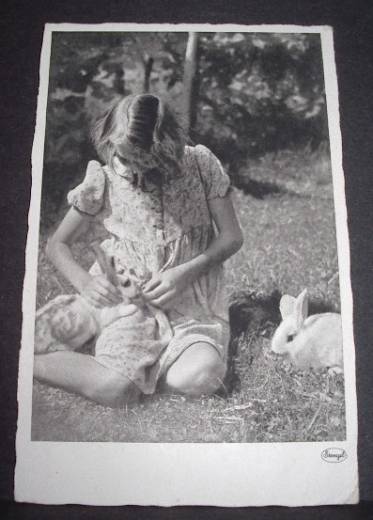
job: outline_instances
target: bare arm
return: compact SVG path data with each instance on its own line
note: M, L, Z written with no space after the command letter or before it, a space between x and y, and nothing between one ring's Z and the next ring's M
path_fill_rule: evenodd
M209 209L218 231L217 237L212 241L207 250L188 262L187 262L197 278L204 272L205 272L215 265L223 262L239 250L243 243L243 235L237 219L230 195L223 198L216 198L209 201Z
M73 208L71 208L54 233L48 240L46 252L49 259L72 285L80 292L89 281L91 277L74 259L70 247L82 234L88 230L90 219L89 215L84 215Z
M91 216L80 213L72 207L68 212L53 235L49 238L46 251L48 257L56 267L70 283L92 303L96 305L105 305L117 303L120 301L117 290L113 285L108 282L104 276L93 277L82 267L76 262L72 254L71 246L81 235L87 231L91 220Z

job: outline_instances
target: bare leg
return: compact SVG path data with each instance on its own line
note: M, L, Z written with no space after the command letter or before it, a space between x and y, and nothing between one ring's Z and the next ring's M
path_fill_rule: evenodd
M128 402L137 400L140 392L134 384L128 379L117 372L101 365L91 356L75 352L67 351L60 351L51 353L34 356L34 377L41 381L66 390L70 392L74 392L105 406L118 407L122 406Z
M214 393L222 384L226 368L218 353L214 347L207 343L200 342L192 345L186 350L182 354L169 369L166 375L165 384L168 389L194 396L206 394L208 395Z

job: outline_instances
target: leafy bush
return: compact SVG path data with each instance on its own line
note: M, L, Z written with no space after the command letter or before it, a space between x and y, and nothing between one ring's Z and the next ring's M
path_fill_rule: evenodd
M327 136L322 62L319 36L315 34L215 33L204 33L199 35L197 70L192 108L192 140L208 145L235 172L249 157L258 157L268 152L308 144L315 149ZM51 57L44 164L44 206L61 201L71 183L79 177L87 161L95 155L89 141L89 125L117 96L147 91L162 94L182 117L184 95L182 78L187 37L187 33L89 33L63 32L53 34Z

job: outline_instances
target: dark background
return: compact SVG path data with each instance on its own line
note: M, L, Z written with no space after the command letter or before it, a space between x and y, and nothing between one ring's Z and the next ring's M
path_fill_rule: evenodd
M372 129L373 99L373 4L369 1L272 1L264 2L191 0L182 4L167 0L106 1L52 2L36 0L32 2L3 1L0 6L1 42L0 68L2 97L0 150L1 154L1 281L0 294L1 316L1 360L0 365L1 433L0 496L6 518L97 518L101 517L164 518L245 518L251 515L256 518L373 518L368 501L373 501L373 397L372 287L373 162ZM359 463L361 500L366 502L359 506L329 507L304 509L266 508L259 510L247 508L233 510L210 508L145 509L135 507L119 508L47 507L12 504L17 410L17 384L18 356L21 334L21 306L28 209L31 184L31 154L39 79L38 75L43 26L47 22L99 23L104 22L172 22L267 24L330 25L334 27L335 46L339 86L343 156L351 249L351 272L354 301L354 321L358 391L359 425Z

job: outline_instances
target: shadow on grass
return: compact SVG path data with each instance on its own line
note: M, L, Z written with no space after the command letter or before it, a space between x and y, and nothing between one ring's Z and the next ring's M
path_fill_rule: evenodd
M231 335L228 351L228 367L222 391L222 395L229 395L234 391L239 391L240 387L240 382L236 367L237 362L239 362L242 346L249 349L249 364L251 364L256 355L257 338L261 336L269 339L280 322L281 318L279 307L280 300L282 295L279 290L274 290L271 294L265 295L244 291L233 294L229 311L229 315ZM309 315L327 312L335 312L334 308L330 303L319 300L309 300Z
M268 196L279 195L283 195L289 192L288 191L274 183L265 181L259 181L248 178L243 179L236 179L234 183L236 187L242 191L246 195L250 195L258 199L262 200Z
M303 193L292 190L279 185L273 182L264 181L260 181L253 179L248 178L244 179L239 179L234 181L235 187L242 191L246 195L250 195L255 198L259 200L263 200L268 197L278 196L282 196L286 195L292 197L304 199L311 199L312 195L308 193Z

